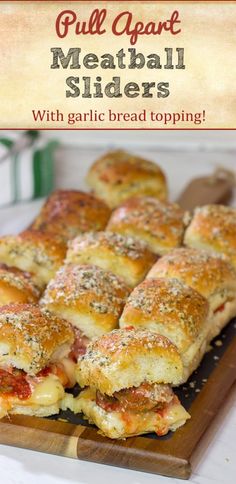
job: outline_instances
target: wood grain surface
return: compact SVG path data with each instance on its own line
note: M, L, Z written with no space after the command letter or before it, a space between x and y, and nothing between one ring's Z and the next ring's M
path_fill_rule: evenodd
M213 419L235 380L236 372L236 337L234 337L221 358L202 389L196 397L189 409L192 418L175 433L163 439L155 439L143 436L117 441L106 438L99 434L95 428L64 422L25 416L13 416L3 419L0 423L0 443L64 456L132 469L186 479L190 477L192 471L196 466L210 440L204 441L204 434Z

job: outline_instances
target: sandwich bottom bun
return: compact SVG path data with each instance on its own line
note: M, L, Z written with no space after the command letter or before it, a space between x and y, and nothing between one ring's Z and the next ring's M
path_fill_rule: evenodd
M0 418L10 414L21 414L33 416L44 417L56 414L58 414L60 410L60 405L62 400L66 394L62 383L56 375L50 374L48 376L44 376L31 379L27 377L26 381L29 385L29 394L23 397L24 387L17 395L14 390L10 393L0 392ZM6 385L6 381L1 384Z
M160 412L154 411L141 412L121 411L107 411L99 406L96 402L96 390L87 387L75 400L72 396L67 395L62 406L64 409L69 408L76 413L82 413L91 424L95 424L104 435L112 439L122 439L147 433L154 432L158 435L165 435L170 431L174 431L183 425L191 417L183 407L175 395L173 402Z

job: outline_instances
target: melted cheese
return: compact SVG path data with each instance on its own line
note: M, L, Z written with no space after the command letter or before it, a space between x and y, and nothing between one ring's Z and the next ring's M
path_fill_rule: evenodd
M170 405L163 415L159 414L156 412L148 412L137 414L129 412L107 412L96 404L96 395L95 390L88 388L81 392L79 396L75 398L71 395L66 395L62 402L62 407L64 410L68 408L75 413L79 413L82 412L90 422L96 424L105 435L111 438L120 438L152 432L163 433L167 433L169 429L173 431L175 430L186 422L190 417L187 411L183 408L181 404L176 404Z
M21 400L15 396L4 397L0 397L0 419L7 415L9 413L14 412L14 407L29 408L36 409L40 407L49 407L59 403L63 398L65 394L64 389L59 379L54 375L51 375L44 377L37 383L34 379L31 383L32 389L32 393L30 398L23 400Z
M40 382L33 386L33 391L31 397L25 401L21 401L21 406L22 404L29 405L33 404L40 405L51 405L56 403L64 397L64 388L59 380L56 376L52 374L43 378Z
M71 385L72 386L74 386L76 384L75 373L76 364L71 358L67 357L62 359L61 362L64 368L64 370L66 374Z

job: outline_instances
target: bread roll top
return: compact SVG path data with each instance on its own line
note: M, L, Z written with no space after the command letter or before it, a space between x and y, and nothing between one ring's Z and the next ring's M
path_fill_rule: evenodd
M38 306L27 304L12 304L0 308L0 363L1 367L14 367L23 370L30 375L35 375L52 361L58 361L69 353L71 346L74 341L74 333L69 323L46 312L41 310Z
M235 297L236 285L236 272L228 259L224 255L209 253L207 251L190 248L180 248L172 251L161 258L153 266L147 276L147 278L175 278L196 290L208 300L213 311L229 297Z
M107 332L118 326L118 320L130 291L130 289L121 278L110 272L103 270L96 266L88 265L65 264L57 273L54 279L51 280L41 300L41 305L54 313L62 316L76 326L89 338L95 337Z
M116 207L125 200L136 195L149 195L162 200L167 198L167 182L164 174L158 165L140 157L133 155L121 150L117 150L108 153L97 160L90 169L87 176L87 182L95 194L101 198L112 208Z
M133 290L128 299L120 320L120 328L131 326L138 328L146 328L157 332L169 338L177 347L181 354L185 352L188 348L199 336L205 325L208 316L209 308L207 300L196 291L190 287L175 279L167 279L159 278L145 280Z
M206 205L206 206L195 208L192 219L186 231L184 239L184 243L188 246L224 254L228 256L235 268L236 266L236 208L223 205Z
M142 197L141 196L131 198L115 209L111 216L107 226L108 230L135 237L146 242L151 250L155 253L160 255L164 254L173 248L178 247L182 244L185 226L184 217L184 213L177 204L169 202L160 201L152 197Z
M51 234L47 234L34 230L28 230L16 235L4 236L0 238L0 262L17 268L23 271L27 271L31 273L36 284L43 286L47 284L61 265L66 255L66 245L60 242Z
M133 286L137 285L144 277L155 261L156 257L147 247L145 243L129 236L125 236L108 231L104 232L89 232L81 235L70 241L65 263L88 264L94 264L104 269L112 272L123 278L128 285Z
M5 305L13 302L26 303L34 303L38 301L40 296L40 290L33 281L30 273L22 271L14 267L9 267L4 264L0 264L0 305Z
M103 201L85 192L73 190L57 190L51 194L43 206L39 214L33 222L30 228L48 233L49 232L53 232L64 241L70 240L80 233L83 233L92 230L101 230L105 228L110 215L110 211Z
M181 380L183 367L180 356L175 346L165 337L148 330L123 329L113 330L113 331L94 341L89 344L86 354L79 359L77 367L77 380L81 387L89 386L97 389L102 393L110 395L125 388L138 387L142 382L155 383L167 383L176 384Z

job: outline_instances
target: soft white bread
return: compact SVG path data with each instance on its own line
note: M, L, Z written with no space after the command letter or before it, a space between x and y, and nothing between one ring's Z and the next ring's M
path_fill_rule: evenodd
M107 395L111 395L125 388L137 387L145 381L149 383L165 383L178 384L182 379L183 367L181 358L176 348L165 336L161 336L154 332L148 330L118 329L111 332L95 340L88 345L86 353L78 361L76 376L78 382L81 387L89 386L98 390L102 393Z
M222 205L207 205L196 209L195 209L190 223L185 233L184 244L187 246L227 255L236 269L236 208Z
M130 236L135 237L146 242L148 246L154 253L162 255L166 253L173 248L181 246L183 239L185 226L184 221L184 213L177 204L157 200L156 198L139 196L131 198L115 209L112 214L107 226L107 230Z
M159 413L156 411L141 412L113 411L107 411L99 406L96 402L96 390L88 388L81 392L78 398L73 401L71 409L74 411L83 413L90 423L95 424L103 434L112 439L122 439L151 432L155 432L159 435L163 435L170 431L174 431L185 423L190 416L176 398L173 402L166 410Z
M74 238L76 235L92 230L104 230L110 215L110 211L103 201L100 200L91 195L81 191L71 190L57 190L51 194L43 206L39 214L33 222L31 226L31 229L37 230L48 233L53 232L64 241Z
M130 290L123 280L119 278L115 275L96 266L90 265L86 265L66 264L56 273L55 278L50 281L41 300L41 305L45 308L57 315L66 319L72 324L81 330L83 334L89 338L93 338L101 335L117 327L119 318Z
M88 386L76 399L65 398L62 403L63 408L70 408L76 412L82 412L91 423L95 423L104 434L111 438L124 438L149 432L155 432L159 435L164 435L170 430L174 430L185 423L190 416L183 408L167 382L178 383L182 377L182 362L176 347L166 338L148 330L121 329L113 331L89 344L86 354L78 360L77 371L77 379L81 387Z
M4 236L0 238L0 263L4 263L9 266L13 266L23 271L30 272L35 283L41 287L45 286L54 275L63 262L66 254L66 245L54 238L52 234L46 234L33 230L27 230L18 235Z
M40 294L40 290L34 283L31 276L28 272L24 272L18 269L13 267L9 267L4 264L0 264L0 306L6 305L10 303L35 303L39 300Z
M74 373L75 364L70 358L70 352L74 339L74 333L69 323L44 312L36 305L22 304L13 304L0 308L0 418L10 414L19 414L41 416L48 416L59 412L61 402L65 395L64 387L71 386L75 384Z
M107 231L108 232L90 232L81 235L69 242L65 263L84 264L93 264L100 267L106 271L110 271L124 279L129 286L133 287L143 280L146 274L156 260L156 256L147 248L146 244L129 236L125 236Z
M191 248L180 248L174 250L157 261L148 274L146 278L163 278L167 279L175 278L190 286L197 291L208 300L209 304L211 317L213 317L212 329L212 333L209 335L210 339L217 335L236 313L236 272L226 256Z
M118 150L107 153L96 161L89 170L87 177L87 182L95 194L106 202L108 206L112 208L116 207L125 200L133 196L140 195L145 195L154 197L164 201L167 197L167 185L165 175L157 164L144 159L121 150Z
M145 280L133 290L128 299L120 319L120 327L123 328L132 326L137 329L141 328L145 328L153 331L168 338L178 349L183 362L184 371L183 380L184 382L192 372L198 365L205 351L207 343L207 337L211 327L211 320L209 320L209 308L207 300L196 291L190 287L175 279L165 279L159 278Z
M47 313L43 311L36 305L24 304L12 304L0 308L0 367L12 367L23 370L30 375L35 375L51 362L57 361L68 355L74 340L74 333L69 323Z

